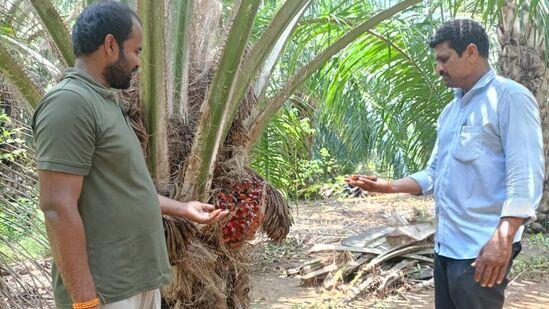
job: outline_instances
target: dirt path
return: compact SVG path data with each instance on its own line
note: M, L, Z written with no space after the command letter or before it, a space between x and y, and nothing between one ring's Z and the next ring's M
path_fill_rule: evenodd
M295 278L285 278L278 277L276 273L256 274L252 277L253 283L252 297L253 301L252 308L271 308L275 309L290 308L403 308L434 309L434 290L430 288L419 292L405 291L400 294L390 295L383 299L372 297L355 301L346 305L337 299L341 294L323 291L319 288L309 288L300 286L299 280ZM507 288L506 302L504 308L514 309L547 308L549 304L549 280L545 279L540 281L520 280L515 282Z
M393 212L413 222L433 220L432 200L401 195L394 197L373 196L362 199L336 200L301 203L293 206L295 223L287 240L280 247L261 241L256 252L257 263L252 275L252 308L434 308L434 293L432 284L422 288L411 286L398 288L396 293L391 294L382 299L373 295L367 295L351 303L345 303L341 300L344 294L341 290L328 291L318 287L301 287L299 279L285 276L284 270L298 265L308 259L306 252L314 243L328 243L359 233L372 227L395 224ZM549 308L549 279L545 274L539 275L532 279L520 277L511 283L507 291L506 308ZM521 255L534 254L540 254L538 250L528 250L527 246ZM541 254L547 254L544 250Z

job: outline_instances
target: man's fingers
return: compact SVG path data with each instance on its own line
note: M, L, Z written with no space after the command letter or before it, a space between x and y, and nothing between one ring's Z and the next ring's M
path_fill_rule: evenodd
M472 264L475 269L474 279L476 282L480 282L481 278L485 268L483 264L477 260Z
M371 176L359 176L359 178L358 179L363 182L370 183L375 182L374 180L369 177ZM377 178L376 179L377 181Z
M375 182L378 179L377 176L371 175L365 177L370 180Z
M364 190L368 190L367 186L364 182L360 181L361 180L355 181L352 180L348 182L349 184L350 185L354 187L358 187Z
M374 190L374 188L376 184L375 182L363 176L360 176L358 181L356 182L360 184L359 186L364 189L369 191Z
M210 204L202 203L202 210L205 211L210 212L214 210L215 210L215 206Z
M210 224L213 223L218 222L228 215L229 211L227 210L222 210L218 209L213 211L209 214L209 217L206 223Z
M499 273L496 283L498 284L502 284L505 279L505 275L507 274L507 265L504 266L506 267L502 267Z
M214 210L210 212L207 214L209 218L210 219L214 218L219 215L221 211L220 209L215 209L217 210Z
M231 211L227 210L224 210L220 212L218 219L221 220L226 217L229 213Z
M219 215L221 211L220 209L217 209L213 211L208 213L209 212L204 212L202 215L203 220L202 221L203 224L210 224L214 222Z
M487 287L489 287L490 288L494 286L498 278L501 271L502 271L502 267L496 268L498 267L494 267L491 275L489 279L488 278Z
M480 283L482 287L486 287L490 278L491 278L492 273L494 270L494 268L490 266L489 266L485 268L483 273L482 276Z

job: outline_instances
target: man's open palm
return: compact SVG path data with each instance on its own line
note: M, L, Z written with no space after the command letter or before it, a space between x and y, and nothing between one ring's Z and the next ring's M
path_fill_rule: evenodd
M207 204L196 201L193 201L186 203L187 209L187 218L195 222L203 224L212 224L218 222L227 216L229 212L225 210L223 211L219 209L216 210L214 206L210 204Z
M357 175L344 179L348 184L354 187L358 187L365 191L385 193L390 193L391 191L390 186L391 188L390 182L386 180L372 176Z

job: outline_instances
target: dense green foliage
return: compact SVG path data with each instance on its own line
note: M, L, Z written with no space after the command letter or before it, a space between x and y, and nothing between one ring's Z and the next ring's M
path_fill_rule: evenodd
M422 168L427 161L434 143L436 118L444 106L451 98L451 91L443 86L434 73L434 59L426 43L433 30L443 19L432 14L423 16L424 7L420 7L379 27L376 31L365 34L326 64L323 69L313 75L301 89L286 103L286 107L268 127L256 149L253 165L265 167L259 171L288 192L296 192L300 189L294 184L301 173L310 174L306 182L308 186L330 180L315 173L297 170L295 161L310 162L301 166L306 169L325 159L322 153L330 153L330 158L338 167L332 176L361 171L373 171L392 177L399 177ZM373 8L358 2L345 1L337 5L332 2L310 7L310 16L305 16L299 24L283 58L278 67L271 88L277 88L285 77L293 73L305 62L352 27L365 19ZM299 126L300 120L306 120L309 127ZM410 19L416 22L410 25Z

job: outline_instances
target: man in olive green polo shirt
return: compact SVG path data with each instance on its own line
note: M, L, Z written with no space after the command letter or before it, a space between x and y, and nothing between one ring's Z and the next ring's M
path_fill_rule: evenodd
M137 137L120 109L115 89L128 89L132 75L139 68L142 37L141 24L136 14L125 4L113 1L102 1L86 8L78 18L73 29L73 47L77 60L74 68L68 69L63 79L47 93L36 110L33 120L33 132L36 146L40 186L40 207L45 215L46 226L54 260L52 272L56 308L160 308L159 288L170 280L170 268L160 214L184 217L199 223L213 224L228 214L215 209L212 205L196 202L182 203L157 195L145 163Z

